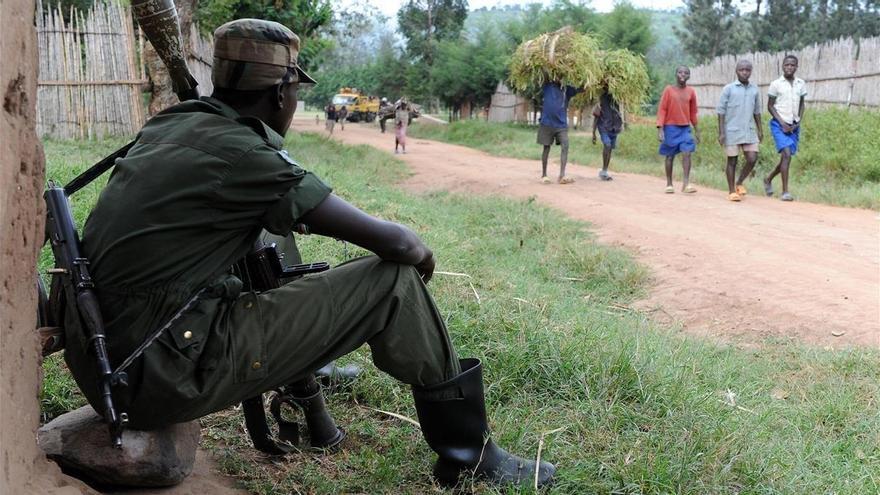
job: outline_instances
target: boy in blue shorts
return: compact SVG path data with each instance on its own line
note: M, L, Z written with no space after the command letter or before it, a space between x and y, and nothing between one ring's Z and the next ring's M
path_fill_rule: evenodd
M617 136L621 132L623 123L618 103L605 87L598 103L594 109L593 114L592 140L593 144L597 143L596 131L599 131L603 145L603 162L602 169L598 175L601 180L606 181L613 180L608 171L612 151L616 146Z
M789 167L792 158L797 152L800 134L800 125L805 109L805 97L807 93L804 80L795 77L795 73L798 67L798 59L793 55L787 55L782 61L783 76L773 81L768 90L768 110L772 117L770 127L780 159L779 163L774 169L764 180L764 188L767 196L774 195L772 181L777 174L781 174L783 191L781 197L782 201L794 201L788 190Z
M675 155L682 153L683 177L682 191L686 193L695 193L696 189L689 184L689 176L691 165L691 153L695 151L699 138L697 123L697 101L694 88L686 86L690 76L689 67L681 66L676 69L676 86L669 85L664 89L658 109L657 118L658 138L660 142L659 154L665 156L665 169L667 181L665 192L669 194L674 193L673 180L673 166ZM693 135L690 131L693 126Z

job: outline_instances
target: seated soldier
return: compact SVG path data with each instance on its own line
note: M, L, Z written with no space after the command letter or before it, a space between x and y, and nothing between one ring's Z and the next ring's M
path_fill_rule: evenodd
M462 473L471 473L497 484L532 483L536 463L510 454L489 440L480 360L458 358L427 288L436 264L432 252L410 228L372 217L338 197L318 177L300 167L281 147L296 107L299 83L315 83L297 64L300 38L279 23L243 18L226 24L214 31L213 96L181 103L155 116L139 132L136 143L117 164L83 230L83 248L90 261L105 319L109 353L116 365L142 343L146 335L168 322L199 289L209 288L191 309L183 313L128 369L129 387L114 389L114 397L134 428L148 429L195 419L304 377L321 366L368 343L376 367L411 386L421 427L428 445L440 455L433 472L440 483L452 486ZM346 240L375 253L261 293L241 292L241 281L230 273L230 266L246 255L263 229L284 237L300 222L314 233ZM72 312L68 310L66 359L77 381L91 403L98 406L94 367ZM556 468L543 461L537 470L539 485L549 484Z

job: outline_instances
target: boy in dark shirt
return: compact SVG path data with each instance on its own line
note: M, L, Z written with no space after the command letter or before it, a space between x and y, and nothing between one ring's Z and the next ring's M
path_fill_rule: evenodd
M569 142L567 130L567 114L568 104L571 98L581 91L571 86L564 86L560 83L546 83L543 87L543 100L539 131L537 137L537 143L543 145L542 160L542 176L541 181L547 185L551 182L547 174L547 170L550 147L555 143L561 146L559 184L568 184L573 183L574 179L565 175Z
M597 143L596 131L598 129L603 145L603 162L602 169L598 175L601 180L606 181L613 180L608 171L612 151L616 146L617 136L621 132L623 123L618 103L608 91L606 87L593 111L593 130L592 140L593 144Z

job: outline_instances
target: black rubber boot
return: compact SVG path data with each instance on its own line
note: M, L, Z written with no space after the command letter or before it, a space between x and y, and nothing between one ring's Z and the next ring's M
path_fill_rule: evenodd
M337 449L346 436L344 431L337 426L327 410L320 387L309 396L301 396L291 395L291 401L302 410L308 431L312 448L319 449L333 450Z
M461 359L462 373L449 381L428 387L413 387L413 396L423 435L429 445L440 456L434 467L434 475L438 482L447 487L456 485L462 473L470 473L497 485L513 484L533 486L535 477L536 463L509 453L495 444L489 436L482 380L481 365L479 359ZM552 482L555 468L552 464L541 461L537 476L539 487L548 485Z

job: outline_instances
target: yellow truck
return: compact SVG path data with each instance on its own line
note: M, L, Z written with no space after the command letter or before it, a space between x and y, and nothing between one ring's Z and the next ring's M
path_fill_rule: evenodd
M378 113L380 104L379 97L364 95L356 88L351 88L345 87L340 89L338 93L332 97L332 101L338 112L344 105L348 112L346 120L353 122L358 122L363 121L370 122L374 121Z

